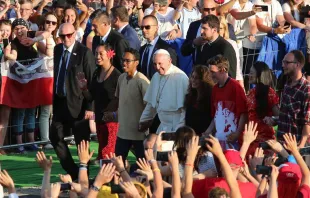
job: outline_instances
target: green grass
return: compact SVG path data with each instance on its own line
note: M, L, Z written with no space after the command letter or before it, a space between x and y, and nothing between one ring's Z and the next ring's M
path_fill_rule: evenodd
M16 187L27 187L40 186L42 181L43 174L43 170L39 167L35 160L36 152L29 152L26 154L11 154L4 156L0 156L0 160L2 168L3 169L7 170L13 179L15 183ZM65 174L65 171L63 170L55 153L54 150L48 150L44 152L48 156L53 156L53 163L51 177L51 182L55 182L59 181L58 174ZM95 177L99 169L99 166L92 165L90 168L90 178ZM69 147L74 160L78 163L77 148L74 146ZM98 144L99 143L91 142L91 150L95 150L95 154L94 154L93 158L97 156ZM135 159L134 155L130 151L128 158L127 158L130 163L134 163Z

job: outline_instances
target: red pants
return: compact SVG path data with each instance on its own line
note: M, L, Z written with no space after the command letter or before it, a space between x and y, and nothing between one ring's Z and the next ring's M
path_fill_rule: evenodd
M117 138L118 126L119 126L117 122L110 122L108 123L102 123L96 124L97 135L99 144L98 152L98 156L97 158L98 160L103 159L105 159L107 154L113 153L115 152L116 138Z

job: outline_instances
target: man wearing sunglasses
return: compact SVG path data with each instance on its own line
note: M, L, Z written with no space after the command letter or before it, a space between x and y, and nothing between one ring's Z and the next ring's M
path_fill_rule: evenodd
M75 180L78 178L79 168L73 160L69 149L66 142L64 140L64 134L68 134L68 131L72 129L72 132L77 146L82 140L89 141L90 136L89 125L88 119L93 116L93 112L92 103L87 101L84 97L87 92L80 90L76 77L79 72L83 72L88 83L87 87L91 85L92 76L96 66L95 62L95 58L90 50L85 46L75 40L76 31L73 25L68 23L63 23L59 29L59 36L63 42L55 46L54 51L54 80L53 113L53 117L51 126L50 139L53 146L62 166L67 173L71 175L72 179Z
M124 71L122 65L121 61L123 53L126 48L129 48L129 44L122 34L116 31L111 28L111 20L107 12L103 11L100 11L95 13L93 18L92 21L92 27L95 33L92 44L92 50L94 53L97 47L101 42L101 44L105 43L110 45L115 52L115 56L113 58L113 63L112 63L118 70L122 72Z
M204 45L207 41L202 38L201 33L201 21L203 20L197 20L199 21L195 21L190 24L186 35L186 39L183 44L181 48L181 52L183 56L188 56L192 55L192 57L194 64L198 64L196 60L197 56L197 51L195 46L199 46ZM236 0L232 0L227 3L220 6L212 0L200 0L199 3L199 9L201 13L201 18L202 18L209 15L216 15L214 16L226 14L232 7L235 4ZM232 24L228 24L229 34L230 39L235 40L236 40L236 38Z
M147 43L140 48L140 52L141 60L139 67L139 70L146 76L151 80L152 76L157 72L153 66L153 62L152 58L154 53L157 49L163 49L167 50L170 54L170 56L174 65L177 65L177 56L175 50L168 45L165 41L160 38L158 34L158 22L156 17L152 15L148 15L143 18L141 27L144 38L147 40Z

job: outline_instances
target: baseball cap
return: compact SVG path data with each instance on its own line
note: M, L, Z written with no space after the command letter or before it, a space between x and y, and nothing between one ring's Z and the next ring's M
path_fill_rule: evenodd
M227 149L224 153L225 157L229 164L234 164L238 166L243 167L244 165L239 151L232 149Z

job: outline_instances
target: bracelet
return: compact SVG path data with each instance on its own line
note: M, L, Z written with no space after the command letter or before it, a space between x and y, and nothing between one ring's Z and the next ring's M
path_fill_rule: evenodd
M141 10L143 8L141 7L137 7L137 10Z
M193 164L185 163L185 166L195 167L194 166Z
M95 191L98 192L101 190L97 187L93 185L91 185L90 189Z
M87 170L87 167L80 167L79 170Z
M116 112L112 112L113 113L113 117L115 121L116 119Z
M121 175L124 171L127 171L124 169L118 173Z
M156 168L151 171L155 172L160 172L160 169L158 168Z
M272 28L271 33L274 34L274 28Z
M86 168L87 170L87 164L80 163L80 166L78 167L82 168Z
M182 10L178 9L175 10L178 12L182 12Z

